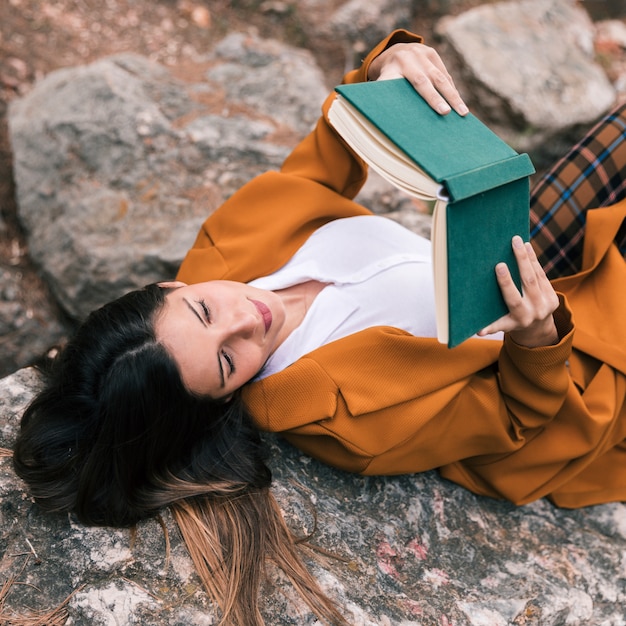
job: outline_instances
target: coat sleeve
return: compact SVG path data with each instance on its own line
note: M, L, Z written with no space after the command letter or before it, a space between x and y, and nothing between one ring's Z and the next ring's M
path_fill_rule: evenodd
M328 123L328 111L335 97L334 91L326 99L322 108L323 114L318 123L316 129L301 142L286 160L281 171L286 174L309 179L332 189L343 196L353 198L366 180L367 168L363 161L352 152ZM347 73L343 79L342 83L366 82L370 63L384 50L398 43L421 42L422 38L404 30L396 30L373 49L365 58L359 68Z
M191 249L187 254L176 277L188 284L216 279L225 279L245 282L274 272L287 262L313 232L325 223L334 219L369 213L366 209L354 203L352 199L366 180L368 168L346 145L328 124L326 114L335 95L330 94L323 105L323 114L312 132L297 145L278 172L269 172L254 179L234 194L204 222ZM420 42L421 38L403 30L397 30L374 48L363 61L361 67L346 74L344 82L367 81L367 74L371 61L388 47L401 42Z

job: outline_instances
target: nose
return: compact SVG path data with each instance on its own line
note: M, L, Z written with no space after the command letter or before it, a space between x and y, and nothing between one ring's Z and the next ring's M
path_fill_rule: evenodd
M229 326L229 331L232 336L249 339L253 334L258 324L258 320L252 312L241 310L233 313Z

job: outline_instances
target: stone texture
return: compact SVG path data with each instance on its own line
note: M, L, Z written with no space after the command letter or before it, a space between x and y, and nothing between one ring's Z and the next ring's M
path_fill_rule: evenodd
M95 307L136 287L173 276L206 216L249 179L264 171L278 168L295 142L312 128L328 89L310 53L272 41L234 33L221 41L207 58L206 82L188 84L176 80L164 68L132 54L107 58L87 66L60 70L44 78L26 97L11 104L9 125L15 158L15 175L20 218L27 232L31 256L40 267L59 303L72 318L82 319ZM409 202L374 177L359 199L378 211L396 210Z
M202 220L228 195L257 173L278 167L297 138L309 130L327 90L309 53L270 42L230 36L215 53L227 60L211 69L206 83L187 85L174 79L164 68L132 54L103 59L88 66L59 70L44 78L26 98L12 103L9 123L14 156L19 215L27 231L31 256L42 269L62 307L74 318L83 318L91 309L132 288L174 275ZM288 92L292 114L285 103L274 108L275 117L270 117L269 75L278 81L281 73L285 82L290 75L300 75L302 83ZM240 99L233 105L229 91L236 84ZM259 93L258 79L269 87Z
M294 48L274 40L264 40L240 33L233 33L218 43L212 53L219 63L205 74L210 82L219 84L225 91L227 100L249 106L248 118L251 111L256 111L259 117L266 116L275 125L282 124L298 136L303 136L311 130L319 116L321 102L327 93L324 78L312 54L308 50ZM283 146L278 157L283 156L285 147ZM244 143L239 139L240 146Z
M83 318L92 308L134 287L173 275L204 217L256 173L277 168L296 141L308 131L329 88L310 52L250 34L232 33L194 61L207 67L203 80L177 80L170 71L136 55L122 55L55 72L38 82L31 94L12 104L9 121L14 154L20 218L28 237L29 250L56 301L22 307L8 296L0 296L4 359L0 376L27 364L65 336L68 327L56 304L72 318ZM557 107L567 124L557 127L538 111L533 90L524 90L521 81L511 86L511 76L542 76L547 86L564 81L560 58L579 59L590 84L606 84L603 70L588 57L595 30L582 10L569 0L552 0L535 4L524 2L488 3L440 23L447 43L434 41L449 66L460 65L454 74L477 114L493 126L518 149L529 150L539 170L562 152L586 125L573 112L585 110L588 120L602 108L602 98L577 101ZM388 29L419 17L437 18L449 11L458 12L459 0L415 7L403 0L390 0L363 8L358 2L338 3L332 0L308 0L297 7L301 20L343 42L349 66ZM385 213L428 237L431 223L421 208L372 174L358 200L378 213ZM517 72L489 71L494 41L498 42L497 58L514 59ZM22 278L8 267L2 274L2 294L12 293ZM262 11L292 11L295 6L263 4ZM457 55L450 41L469 42ZM562 56L552 57L543 48L549 44ZM618 89L624 78L618 73L613 80ZM620 45L614 34L610 35L611 46ZM494 92L493 82L508 86ZM606 27L596 35L607 39ZM529 51L520 57L520 45Z
M608 110L615 100L615 90L593 56L593 26L587 13L572 0L524 0L484 4L453 17L442 19L437 31L458 55L469 100L479 106L486 119L497 125L503 135L519 149L530 150L573 127L591 123Z
M172 125L173 119L191 111L190 101L181 102L181 87L167 77L160 85L157 80L166 76L165 70L139 57L127 55L99 61L91 66L60 70L45 77L26 98L11 107L10 126L20 217L28 233L31 256L41 268L59 302L73 316L80 318L115 292L128 291L137 281L149 282L151 276L171 276L192 238L202 211L185 193L201 186L192 147L176 145L177 132Z
M62 317L53 299L46 293L43 298L40 290L30 290L31 284L25 277L22 270L13 266L0 264L0 377L13 372L27 364L35 362L56 344L62 342L69 331L69 325L62 323Z
M74 317L136 285L172 275L205 215L256 173L278 166L293 144L311 127L328 88L310 53L251 35L231 34L205 55L206 75L200 82L178 80L163 67L134 55L122 55L51 74L11 107L11 126L21 218L28 233L30 249L60 304ZM363 478L327 468L274 438L267 438L275 480L274 491L292 528L306 535L317 526L312 542L340 557L310 560L313 571L353 624L367 626L624 625L626 621L626 505L613 504L576 511L557 510L544 500L521 508L475 496L439 478L435 471L415 476ZM68 625L159 624L167 626L216 624L215 614L200 587L181 539L169 515L140 524L133 539L128 531L85 528L70 517L42 514L28 498L5 457L0 474L0 572L16 579L0 612L0 623L10 623L6 612L53 608L67 599ZM570 0L492 4L441 24L451 53L453 40L474 42L452 56L460 65L458 83L483 103L475 109L488 122L500 124L518 144L537 146L549 136L549 149L607 105L597 95L583 104L552 85L570 85L561 74L578 58L587 81L606 87L603 71L589 59L593 27ZM378 37L388 15L401 16L416 8L403 0L369 5L360 14L353 2L306 0L297 9L325 16L356 54L361 46L354 19L358 14L363 33ZM34 370L22 369L0 381L0 446L11 448L21 412L39 383ZM318 624L282 576L273 570L261 597L268 625ZM8 271L0 284L0 322L16 319L23 338L37 334L36 354L56 338L54 307L33 312L40 326L30 325L28 312L10 308L20 277ZM428 236L431 219L373 175L358 200ZM419 6L438 16L456 8L459 1L429 2ZM533 102L534 91L526 88L538 76L553 101ZM548 102L556 102L565 122L536 114ZM487 54L495 40L506 66L493 70ZM517 73L527 83L509 84ZM583 107L589 118L573 115ZM550 57L552 47L564 56ZM168 529L169 556L163 528Z
M368 50L395 28L410 28L411 20L411 2L407 0L385 0L373 3L364 3L359 0L349 0L338 7L332 14L328 26L337 36L341 40L345 40L362 53Z
M619 626L626 623L626 504L612 504L574 511L558 510L544 500L522 507L475 496L430 472L416 476L361 477L334 470L306 457L285 443L268 437L275 494L291 527L302 535L315 531L311 542L339 558L319 557L308 562L322 585L343 608L350 623L359 626L431 626L436 624L479 626L535 625L548 626ZM128 531L84 527L67 516L43 515L24 493L22 484L13 474L5 457L0 474L0 571L22 583L12 586L4 610L24 613L27 607L46 609L60 604L71 594L67 607L72 625L160 624L164 626L215 625L215 613L202 592L181 539L169 513L162 515L171 545L168 557L163 529L155 519L139 524L134 541ZM263 592L263 612L269 626L319 625L282 576L270 568L270 579ZM40 380L33 370L25 369L0 381L0 447L11 447L21 412Z

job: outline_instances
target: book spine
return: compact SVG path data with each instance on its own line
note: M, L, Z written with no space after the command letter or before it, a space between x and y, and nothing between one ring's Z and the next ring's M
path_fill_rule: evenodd
M449 176L442 182L451 201L455 202L478 194L528 176L536 172L528 154L519 154L510 158L451 176Z

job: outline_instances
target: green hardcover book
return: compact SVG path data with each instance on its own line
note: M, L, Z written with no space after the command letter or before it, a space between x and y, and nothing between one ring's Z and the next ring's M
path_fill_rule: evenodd
M432 110L405 78L337 86L336 98L329 111L329 122L359 156L386 179L410 195L433 203L432 246L438 340L452 348L508 312L495 277L495 264L506 261L519 288L519 276L510 241L516 233L527 241L529 236L529 175L535 171L528 155L519 154L472 114L462 117L454 112L442 117Z

